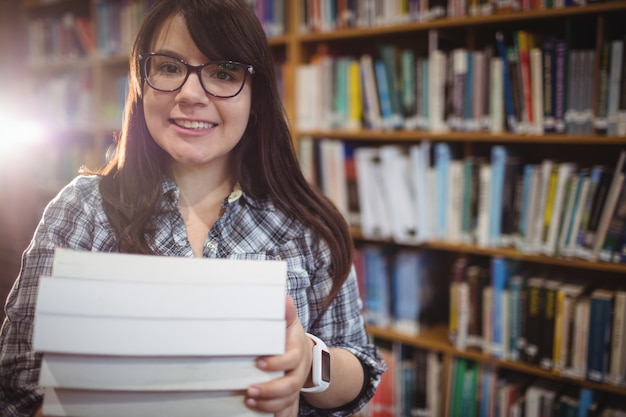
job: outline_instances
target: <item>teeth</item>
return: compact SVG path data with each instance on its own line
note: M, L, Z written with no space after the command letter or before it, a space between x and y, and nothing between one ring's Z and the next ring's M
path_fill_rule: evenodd
M189 129L206 129L211 128L215 126L214 124L204 122L194 121L182 120L184 121L175 121L176 124L182 127Z

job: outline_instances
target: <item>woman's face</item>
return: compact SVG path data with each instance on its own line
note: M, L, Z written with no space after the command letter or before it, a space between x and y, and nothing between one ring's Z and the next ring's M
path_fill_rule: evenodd
M205 93L196 72L191 72L186 81L180 89L172 92L157 91L144 82L143 100L144 110L147 126L156 143L170 155L175 168L201 168L218 169L228 172L230 168L228 155L240 140L247 126L251 105L251 77L248 76L242 91L233 98L217 98ZM200 65L211 61L196 47L181 16L175 16L166 20L156 35L151 52L164 53L181 59L192 65Z

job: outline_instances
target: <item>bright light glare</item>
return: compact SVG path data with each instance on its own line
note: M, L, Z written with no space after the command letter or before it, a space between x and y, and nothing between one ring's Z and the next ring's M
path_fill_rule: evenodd
M4 133L0 139L0 156L5 156L15 152L28 150L30 146L41 143L44 138L44 131L42 126L35 120L29 120L16 114L12 114L1 107L0 108L0 125L3 126Z

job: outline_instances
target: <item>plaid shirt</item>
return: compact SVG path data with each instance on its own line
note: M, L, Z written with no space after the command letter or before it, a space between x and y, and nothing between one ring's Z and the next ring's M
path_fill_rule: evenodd
M314 328L310 327L320 312L320 304L329 292L332 282L329 274L330 252L326 246L301 224L288 217L267 201L256 201L236 189L224 202L225 213L213 226L205 242L202 256L210 258L251 259L282 259L288 263L287 293L293 297L300 319L305 330L318 336L330 346L342 347L360 358L369 379L366 387L359 398L340 410L315 410L301 400L300 415L331 416L350 416L364 406L374 393L385 366L376 349L368 340L360 313L361 306L354 269L332 305ZM3 417L30 417L42 400L42 390L38 383L41 354L33 351L31 344L38 277L51 274L54 248L59 247L90 251L117 252L116 239L103 209L98 187L99 177L78 177L62 190L48 205L32 241L23 258L21 272L7 300L5 321L0 334L0 409ZM155 252L167 256L193 257L181 215L177 209L178 188L172 181L164 181L160 215L157 220L155 238L151 244Z

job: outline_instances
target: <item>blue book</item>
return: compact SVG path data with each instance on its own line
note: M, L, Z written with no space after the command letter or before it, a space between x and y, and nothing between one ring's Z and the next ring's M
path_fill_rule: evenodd
M491 365L486 364L483 369L481 381L481 390L479 410L479 417L488 417L494 415L494 410L491 409L492 400L494 379L495 378L493 369L492 369Z
M519 274L515 274L510 279L508 286L509 297L508 314L509 339L508 342L508 357L510 360L517 361L521 359L521 351L524 347L522 328L522 293L524 285L524 280L523 276Z
M424 254L413 250L401 250L396 255L394 261L394 266L392 274L393 301L392 305L393 311L393 327L398 331L416 335L420 330L419 321L419 317L423 306L421 302L421 297L422 287L425 283L427 277L420 273L420 265L424 260Z
M491 186L491 204L489 212L489 242L491 247L497 247L501 245L502 231L502 216L503 198L505 183L505 175L508 153L507 149L501 145L494 145L491 150L492 181Z
M528 229L528 225L529 205L531 198L531 187L532 177L534 169L536 169L536 165L530 164L525 164L523 170L522 188L521 205L520 217L518 227L519 236L523 240L526 235Z
M362 252L365 258L366 278L365 289L366 287L365 303L366 307L365 318L368 323L383 327L390 325L391 320L389 280L388 271L388 259L380 247L368 247Z
M582 387L579 392L579 397L578 406L577 417L587 417L592 407L594 393L591 389Z
M341 127L345 127L348 119L348 65L350 61L348 58L338 58L335 63L334 68L335 84L333 102L333 123L335 123Z
M506 320L508 307L505 303L505 299L508 295L509 268L508 261L501 257L495 257L491 258L491 286L493 291L492 312L492 342L491 353L494 358L505 358L508 343L508 339L504 337L508 332L507 326L509 322Z
M505 113L508 129L511 133L516 133L517 129L517 125L514 107L512 91L511 78L512 74L509 74L509 71L507 63L506 47L504 41L504 35L500 32L496 32L496 45L499 55L502 60L503 78L504 102Z
M436 217L435 222L436 226L435 237L442 240L446 238L447 234L447 228L446 215L448 208L448 175L449 165L452 157L451 154L450 144L440 142L435 144L435 152L434 161L435 165L437 186L436 197L436 213L434 213Z
M587 379L599 383L604 382L606 376L609 370L609 364L612 322L611 322L613 306L614 292L604 288L599 288L591 292L590 303L590 314L588 340L587 365Z
M384 62L381 60L376 60L374 64L375 73L378 90L381 113L384 128L389 129L393 129L393 115L390 92L387 76L387 71Z

